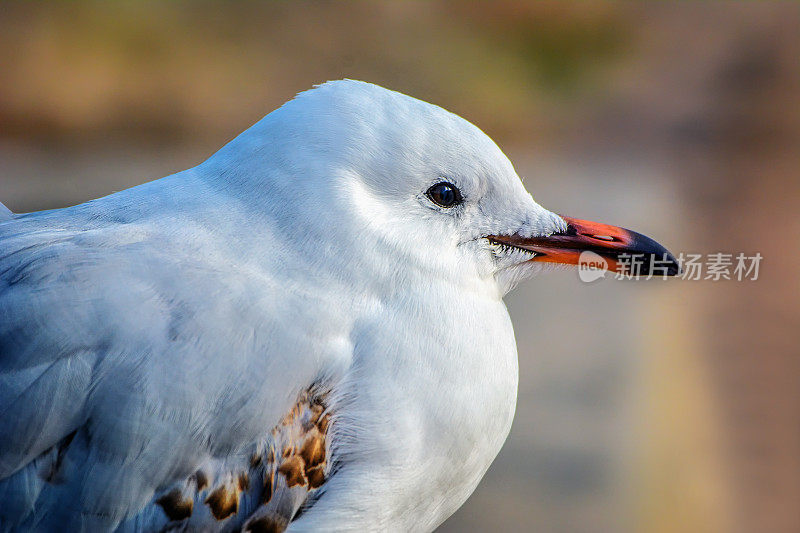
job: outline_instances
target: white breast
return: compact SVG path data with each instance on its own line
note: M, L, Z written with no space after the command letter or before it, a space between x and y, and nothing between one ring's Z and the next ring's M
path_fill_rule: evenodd
M337 392L334 402L337 423L333 426L333 452L341 466L326 484L322 498L290 527L290 531L324 530L334 522L340 528L401 531L431 530L457 509L470 495L500 449L510 429L516 402L518 373L516 349L510 320L502 300L467 291L427 300L441 303L423 308L412 306L403 300L375 306L356 324L353 368Z

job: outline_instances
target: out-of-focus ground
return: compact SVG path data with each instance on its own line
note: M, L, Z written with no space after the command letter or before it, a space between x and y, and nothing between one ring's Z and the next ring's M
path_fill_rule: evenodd
M350 77L374 82L444 106L479 125L503 147L539 203L558 212L628 226L656 238L677 253L759 252L764 256L758 281L603 281L585 285L573 271L556 272L528 282L506 298L517 331L521 376L517 416L509 440L476 492L440 531L645 532L800 532L800 277L798 273L800 225L800 5L792 3L708 4L527 3L514 1L469 4L454 1L427 3L189 3L67 3L50 5L4 2L0 7L0 200L20 212L73 204L193 166L294 93L328 79Z

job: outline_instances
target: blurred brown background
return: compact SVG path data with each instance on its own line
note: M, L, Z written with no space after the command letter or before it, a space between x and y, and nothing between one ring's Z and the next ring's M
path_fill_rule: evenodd
M520 395L515 425L508 442L477 491L441 531L642 532L800 532L800 309L800 221L800 6L795 3L636 3L294 2L125 2L87 2L50 4L0 3L0 200L17 212L70 205L193 166L252 123L296 93L324 80L348 77L374 82L443 106L478 124L500 143L539 202L555 211L635 228L658 239L675 252L763 254L758 281L604 281L584 285L574 272L557 272L530 281L506 298L517 330L521 366Z

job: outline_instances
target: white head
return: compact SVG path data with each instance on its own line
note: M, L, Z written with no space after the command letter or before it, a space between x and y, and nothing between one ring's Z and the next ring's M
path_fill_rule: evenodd
M214 166L216 175L223 175L228 187L238 184L287 234L287 240L319 249L320 235L336 249L331 253L362 269L377 263L394 270L423 270L429 275L462 279L467 275L496 284L499 294L505 294L516 282L534 272L543 262L576 264L579 251L589 248L612 259L621 252L662 253L663 248L643 248L643 236L617 228L562 217L539 206L524 188L510 161L487 135L466 120L439 107L372 84L349 80L328 82L302 94L271 113L224 148L204 165ZM375 262L375 255L390 260Z

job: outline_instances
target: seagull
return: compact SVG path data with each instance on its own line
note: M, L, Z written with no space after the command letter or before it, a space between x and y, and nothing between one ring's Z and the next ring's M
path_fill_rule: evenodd
M519 282L554 263L576 265L586 250L616 266L624 254L666 258L668 275L678 273L677 262L660 244L633 231L554 214L536 203L499 147L477 127L440 107L364 82L340 79L300 93L194 168L72 207L22 214L0 207L0 502L0 531L431 531L459 508L475 488L507 438L515 410L519 369L513 327L502 297Z

